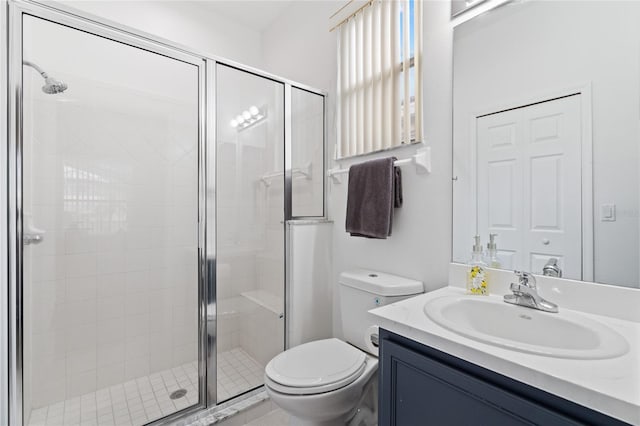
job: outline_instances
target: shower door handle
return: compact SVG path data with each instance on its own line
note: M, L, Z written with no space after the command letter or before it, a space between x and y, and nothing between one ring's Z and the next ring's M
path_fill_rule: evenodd
M24 212L23 219L24 223L22 233L22 244L28 246L34 244L39 244L44 241L44 237L45 231L39 228L36 228L33 224L33 214Z
M29 213L24 213L24 222L23 235L22 239L23 241L23 245L30 245L39 244L44 241L44 237L45 231L34 226L33 224L32 215Z
M44 233L30 233L28 232L23 234L23 244L26 245L41 244L44 240Z
M44 237L45 231L39 228L36 228L33 224L33 214L25 212L23 218L24 223L22 233L22 242L25 246L29 246L33 244L39 244L44 241Z

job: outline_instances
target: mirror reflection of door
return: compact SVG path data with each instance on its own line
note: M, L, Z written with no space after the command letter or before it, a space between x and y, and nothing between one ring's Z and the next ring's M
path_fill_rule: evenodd
M556 258L566 278L582 279L581 146L581 107L579 94L481 116L476 119L477 171L477 228L480 235L498 234L498 256L503 268L525 270L540 274L549 258Z
M468 263L474 234L478 231L476 214L478 189L476 147L477 117L532 104L544 109L546 101L577 93L580 105L581 130L582 280L636 288L640 286L640 133L639 119L640 63L638 59L640 33L640 2L594 1L514 1L454 27L453 43L453 257L454 262ZM507 249L508 229L501 229L497 238L497 249ZM566 253L561 253L564 272L574 268ZM580 198L565 188L565 194L571 201ZM540 273L539 264L533 264L531 272ZM561 172L566 175L568 164L562 164ZM538 199L533 207L543 206ZM486 234L480 236L486 245ZM537 213L551 214L546 209ZM505 259L504 269L510 267ZM523 221L526 213L519 213ZM550 238L550 246L556 243Z

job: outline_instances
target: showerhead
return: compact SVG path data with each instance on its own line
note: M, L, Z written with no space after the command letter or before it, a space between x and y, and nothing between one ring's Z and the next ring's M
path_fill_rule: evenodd
M64 92L68 88L68 84L48 76L45 80L45 84L42 88L42 91L47 94L55 94Z
M38 71L45 80L45 84L42 88L42 91L47 94L56 94L64 92L68 88L67 84L52 77L49 77L47 73L34 63L24 60L23 64L31 67Z

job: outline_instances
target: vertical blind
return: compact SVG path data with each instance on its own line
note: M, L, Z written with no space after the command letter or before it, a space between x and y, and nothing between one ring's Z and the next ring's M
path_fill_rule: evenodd
M337 157L341 158L385 149L414 141L422 141L422 90L421 77L422 11L421 1L374 0L338 27L338 142Z

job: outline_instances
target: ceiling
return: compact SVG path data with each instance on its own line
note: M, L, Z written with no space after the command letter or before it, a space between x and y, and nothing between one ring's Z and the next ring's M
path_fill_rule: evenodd
M282 15L294 0L204 0L196 2L199 7L204 7L215 13L223 15L256 31L262 31L266 29Z

